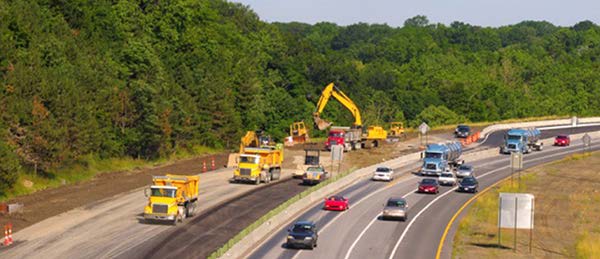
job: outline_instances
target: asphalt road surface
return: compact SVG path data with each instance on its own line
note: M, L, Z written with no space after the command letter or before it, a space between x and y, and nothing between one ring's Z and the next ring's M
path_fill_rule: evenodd
M322 210L322 204L316 205L294 220L314 220L319 229L318 247L311 251L307 250L289 249L285 247L288 225L282 228L260 245L251 253L250 258L407 258L435 258L442 234L452 216L473 194L455 192L454 187L442 187L438 195L415 193L417 183L422 177L410 174L407 178L390 184L370 181L365 179L338 193L349 198L351 209L344 212L332 212ZM490 158L469 162L475 166L475 173L479 180L480 190L510 175L508 155L497 155ZM573 140L572 147L558 147L548 146L542 151L525 155L524 164L526 168L559 159L581 150L581 140ZM404 197L409 201L408 221L384 221L379 218L384 202L390 197ZM452 226L442 252L442 258L450 258L453 238L457 226ZM546 136L562 133L559 129L546 132ZM395 169L397 173L407 172L409 168ZM597 144L593 149L600 149ZM502 135L496 134L492 139ZM568 129L565 133L572 133Z

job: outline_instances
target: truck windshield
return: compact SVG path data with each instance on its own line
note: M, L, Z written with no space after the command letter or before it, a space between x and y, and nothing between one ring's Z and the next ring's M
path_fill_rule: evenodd
M442 154L441 153L437 153L427 152L425 154L425 158L442 158Z
M329 135L329 137L336 137L340 138L338 137L343 137L343 133L339 132L330 132Z
M512 140L520 140L521 138L521 136L517 135L508 135L507 139Z
M157 197L167 197L174 198L175 196L176 190L174 189L155 188L154 188L151 188L152 196Z
M255 157L251 157L243 156L241 157L240 158L240 163L257 163L257 158Z

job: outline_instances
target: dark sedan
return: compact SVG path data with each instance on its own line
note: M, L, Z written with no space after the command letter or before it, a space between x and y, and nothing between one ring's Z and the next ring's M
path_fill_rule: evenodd
M467 178L463 178L459 183L457 191L462 192L467 192L476 193L478 190L478 182L476 178L474 177L465 177Z
M288 230L288 234L287 238L286 247L292 248L297 247L302 247L310 249L317 247L318 232L315 223L311 221L298 221Z

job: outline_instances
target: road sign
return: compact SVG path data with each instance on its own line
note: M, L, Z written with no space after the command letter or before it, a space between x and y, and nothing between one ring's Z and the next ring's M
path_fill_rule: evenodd
M332 145L331 148L331 152L332 158L331 156L332 161L342 161L343 159L343 146L341 145Z
M500 208L498 220L499 227L504 228L514 228L515 226L520 229L528 229L533 228L534 199L534 195L523 193L500 193L500 202L499 206Z
M430 129L430 128L424 121L418 128L421 133L422 134L426 134Z
M521 170L523 167L523 154L518 152L513 152L512 154L511 152L510 164L512 169L519 170Z
M591 138L586 132L582 138L582 141L584 145L584 147L589 147L591 143Z

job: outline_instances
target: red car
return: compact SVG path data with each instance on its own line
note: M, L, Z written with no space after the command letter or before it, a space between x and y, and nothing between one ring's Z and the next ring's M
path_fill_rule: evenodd
M419 182L418 188L418 192L421 193L431 193L435 194L439 193L439 183L437 179L430 178L426 178Z
M570 137L567 135L559 135L555 138L554 145L557 146L569 146L570 144Z
M328 210L343 211L349 209L349 205L348 198L346 198L342 196L332 196L328 198L325 198L325 201L323 209Z

